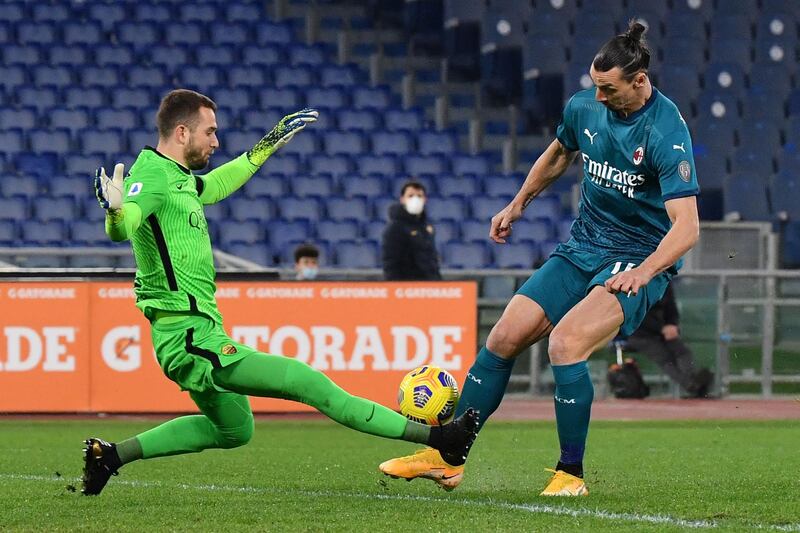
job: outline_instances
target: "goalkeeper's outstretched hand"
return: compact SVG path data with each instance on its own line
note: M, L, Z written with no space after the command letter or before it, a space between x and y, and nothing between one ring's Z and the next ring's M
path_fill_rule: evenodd
M107 210L119 210L122 206L124 167L124 163L117 163L114 168L112 177L108 177L103 166L97 169L94 179L95 194L101 207Z
M297 112L286 116L266 135L251 149L246 154L249 161L255 165L260 166L276 151L290 141L295 134L303 129L308 124L317 120L319 114L316 109L307 108Z

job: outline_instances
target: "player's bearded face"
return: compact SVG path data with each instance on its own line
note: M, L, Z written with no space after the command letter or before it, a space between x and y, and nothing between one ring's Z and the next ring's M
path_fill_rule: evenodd
M189 170L199 170L205 168L208 164L210 157L219 144L216 134L217 126L214 110L206 107L201 107L199 111L197 123L192 127L188 127L188 135L184 149L184 159Z
M192 170L201 170L207 166L211 155L213 152L213 148L207 147L205 149L196 142L194 133L189 138L184 150L184 158L189 169Z

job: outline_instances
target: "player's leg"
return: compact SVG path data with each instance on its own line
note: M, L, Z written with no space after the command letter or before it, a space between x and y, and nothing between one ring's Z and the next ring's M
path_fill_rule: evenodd
M310 405L332 419L348 427L368 434L426 444L440 450L445 454L470 446L474 439L476 420L472 413L444 426L432 427L410 421L396 412L372 401L349 394L323 373L296 359L275 355L253 352L233 364L215 369L212 373L215 384L225 389L246 395L286 399Z
M120 467L135 460L198 452L212 448L233 448L246 444L253 435L254 421L247 397L239 394L208 391L189 393L203 414L179 417L168 421L138 435L115 444L95 438L87 440L82 493L89 495L99 494L111 475L115 475Z

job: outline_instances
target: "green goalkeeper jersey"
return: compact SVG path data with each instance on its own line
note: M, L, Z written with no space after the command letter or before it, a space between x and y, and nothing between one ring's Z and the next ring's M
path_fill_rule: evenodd
M198 312L221 324L222 319L215 300L216 287L212 248L203 206L223 199L240 187L258 169L243 155L203 176L194 175L190 170L149 146L141 151L124 182L123 212L127 212L126 205L135 204L141 212L140 223L126 238L130 238L137 267L134 286L138 306L150 320L154 310Z

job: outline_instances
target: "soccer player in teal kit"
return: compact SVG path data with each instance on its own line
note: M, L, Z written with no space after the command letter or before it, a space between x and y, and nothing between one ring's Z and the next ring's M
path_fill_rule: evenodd
M592 352L620 334L629 335L637 328L649 308L659 300L681 264L680 259L698 240L699 226L695 196L699 193L688 129L675 105L652 86L648 76L650 53L642 37L645 27L632 21L628 31L609 40L596 55L589 71L596 88L576 93L566 105L555 139L534 165L515 199L491 220L490 237L501 245L512 233L512 225L529 205L535 212L536 197L564 173L580 151L584 173L579 215L572 227L570 241L559 245L544 265L517 292L494 327L467 376L457 413L474 406L483 423L501 402L516 355L549 334L549 355L556 385L554 399L561 455L542 496L576 496L589 494L583 479L583 459L594 392L586 361ZM463 461L453 461L428 447L411 456L388 460L379 466L384 473L408 479L419 477L432 479L446 489L456 488L463 476Z

